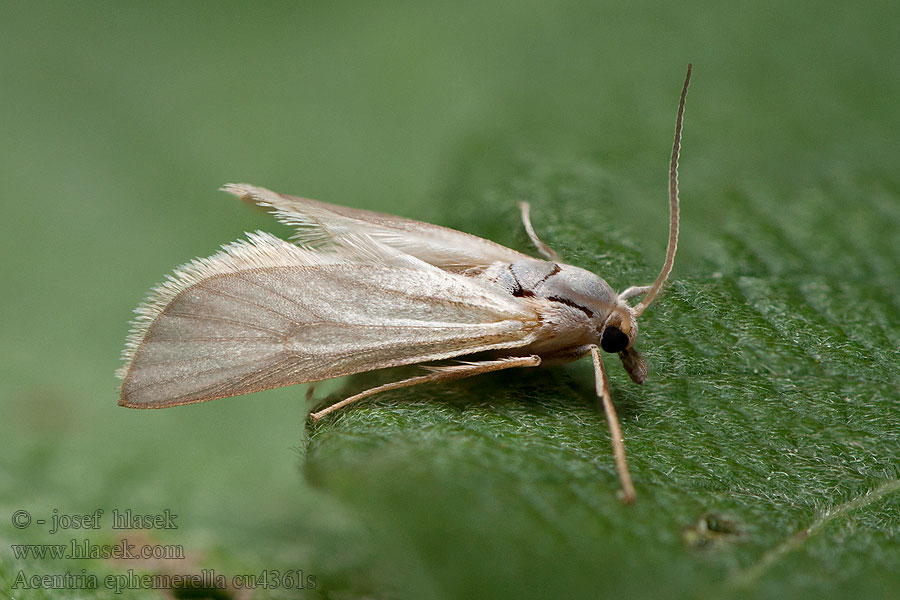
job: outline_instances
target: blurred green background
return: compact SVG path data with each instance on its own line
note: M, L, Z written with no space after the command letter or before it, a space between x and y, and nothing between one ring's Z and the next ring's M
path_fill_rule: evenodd
M55 595L12 587L16 575L78 571L118 574L134 569L193 572L207 566L227 575L295 568L318 577L315 590L257 589L252 597L598 597L624 593L628 597L888 597L900 587L899 376L900 178L900 14L895 3L542 2L423 3L4 3L0 20L0 179L3 185L0 368L0 588L17 599ZM678 94L687 62L696 68L687 110L682 166L682 237L672 286L643 321L641 343L654 368L646 387L631 386L616 363L610 366L640 496L636 507L619 507L605 424L591 402L590 370L585 364L395 395L348 412L308 433L303 388L290 388L164 411L132 411L116 406L118 357L134 307L173 267L257 228L288 236L290 230L215 189L226 182L251 182L274 190L451 225L527 251L514 201L531 199L536 229L574 264L594 269L619 289L654 278L664 250L666 169ZM11 514L90 513L97 508L178 513L178 530L144 533L153 542L183 545L189 557L166 566L143 562L25 560L14 557L11 544L65 543L72 538L115 544L115 530L58 533L11 527ZM317 392L347 395L340 382Z

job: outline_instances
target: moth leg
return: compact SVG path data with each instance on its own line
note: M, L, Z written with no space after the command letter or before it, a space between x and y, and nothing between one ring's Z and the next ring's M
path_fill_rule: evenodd
M646 294L651 288L653 286L631 286L619 294L619 298L623 300L628 300L628 299Z
M607 376L599 352L599 348L595 345L591 345L590 349L595 371L596 391L602 402L608 423L614 454L615 461L622 489L621 496L623 503L630 504L635 500L635 491L627 464L624 442L619 421L611 398Z
M424 375L386 384L369 389L347 398L310 415L313 421L317 421L331 412L344 407L354 402L381 392L427 383L447 381L464 378L484 373L517 367L535 367L541 364L541 357L534 355L523 357L512 357L486 361L464 363L458 365L429 367L430 374Z
M549 260L555 262L559 262L559 255L539 238L535 232L530 221L530 207L529 203L524 201L519 203L523 224L530 239L540 254Z

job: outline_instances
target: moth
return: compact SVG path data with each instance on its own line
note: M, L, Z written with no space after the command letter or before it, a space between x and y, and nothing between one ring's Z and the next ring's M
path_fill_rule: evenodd
M640 385L647 377L647 365L634 346L638 331L637 319L657 297L673 266L679 229L678 166L684 106L691 74L689 64L679 103L669 173L670 223L666 256L661 272L652 285L630 287L619 293L595 273L566 263L534 233L527 203L519 205L525 230L542 258L535 258L474 235L408 219L290 196L245 184L228 184L222 189L271 210L280 221L297 228L291 243L262 232L250 233L247 240L232 243L211 257L196 259L178 268L140 304L122 356L120 405L136 408L163 408L234 396L271 388L318 381L372 370L479 355L487 358L427 367L425 374L369 389L311 414L313 420L374 394L424 383L447 381L507 369L571 361L590 354L595 372L596 390L606 413L624 502L632 502L635 492L600 350L618 354L631 379ZM627 301L643 296L634 307Z

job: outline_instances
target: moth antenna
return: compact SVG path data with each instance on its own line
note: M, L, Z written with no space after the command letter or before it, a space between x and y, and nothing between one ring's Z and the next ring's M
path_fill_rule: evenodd
M658 277L641 302L634 307L635 316L640 316L645 309L652 303L667 279L673 267L676 252L679 229L678 165L680 149L685 101L690 81L692 69L692 64L689 63L677 114L673 148L670 165L669 178L670 213L670 224L666 256L663 267Z

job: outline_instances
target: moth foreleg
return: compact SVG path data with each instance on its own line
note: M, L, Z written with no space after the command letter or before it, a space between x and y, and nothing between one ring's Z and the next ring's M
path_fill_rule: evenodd
M381 392L427 383L447 381L464 378L484 373L517 367L532 367L540 365L541 361L539 356L534 355L523 357L513 357L494 360L465 363L457 365L429 367L432 372L428 374L386 384L369 389L347 398L310 415L315 422L330 413L357 401Z
M559 262L559 255L538 237L530 221L530 207L529 203L524 201L519 203L523 224L530 239L540 254L549 260L555 262Z
M653 286L632 286L623 291L619 296L619 299L624 300L628 300L628 299L646 294Z
M622 501L630 504L635 498L635 491L627 464L624 442L620 425L610 394L608 379L600 356L599 349L596 345L591 345L590 349L595 370L596 393L600 397L607 419L614 453L614 457L622 489Z

